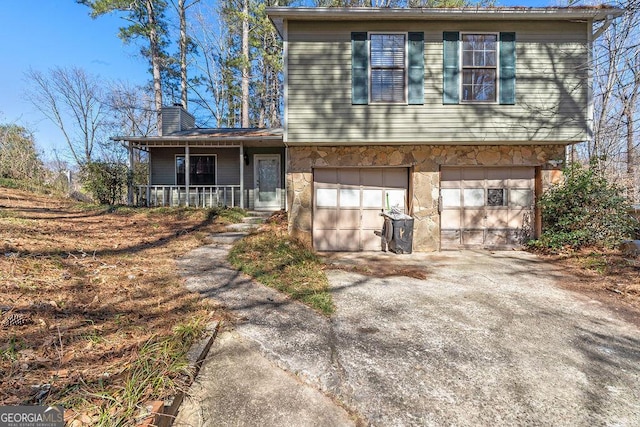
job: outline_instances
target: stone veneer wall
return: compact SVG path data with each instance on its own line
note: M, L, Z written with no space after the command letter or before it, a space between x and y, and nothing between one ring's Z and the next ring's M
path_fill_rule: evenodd
M376 167L392 166L413 168L412 179L413 199L410 203L414 219L414 235L413 248L417 251L429 251L438 250L440 236L438 207L440 166L541 166L543 189L560 179L558 172L545 167L548 160L565 160L565 145L489 146L430 146L412 145L410 146L394 146L290 147L288 154L287 187L288 195L289 233L309 243L312 237L312 192L313 182L312 169L318 167Z

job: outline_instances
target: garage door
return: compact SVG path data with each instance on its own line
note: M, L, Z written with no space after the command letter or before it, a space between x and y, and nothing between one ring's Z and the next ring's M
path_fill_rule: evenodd
M519 245L530 238L533 229L535 169L530 167L496 168L448 168L442 167L441 174L440 206L441 210L441 249L478 248L511 248Z
M328 168L326 169L314 169L314 198L313 239L314 249L321 251L357 251L380 250L380 238L373 233L382 229L383 218L379 214L388 207L396 207L406 213L408 174L408 168Z

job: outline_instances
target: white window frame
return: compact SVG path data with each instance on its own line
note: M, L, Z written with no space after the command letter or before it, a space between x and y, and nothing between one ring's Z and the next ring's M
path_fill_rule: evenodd
M408 32L382 31L375 32L367 32L368 53L369 57L368 58L369 104L378 105L408 105ZM394 102L388 101L372 101L372 94L373 90L372 69L373 69L371 55L371 35L400 35L404 36L404 66L403 70L404 80L404 87L403 100Z
M500 92L499 93L500 71L500 32L467 31L468 32L460 32L459 49L459 76L460 74L459 83L459 101L463 104L479 104L494 105L499 104ZM463 90L464 84L464 77L463 70L465 69L463 60L464 58L464 35L496 35L496 63L495 100L490 101L472 100L465 100ZM472 68L479 68L477 67L469 67Z
M215 184L194 184L190 182L190 186L217 186L219 181L218 180L218 171L217 154L207 153L190 153L189 156L190 158L195 156L206 157L214 157L214 176ZM178 180L177 177L178 173L177 160L178 157L187 157L184 153L180 154L175 154L174 163L174 179L175 185L186 185L186 175L187 171L185 169L185 184L177 184Z

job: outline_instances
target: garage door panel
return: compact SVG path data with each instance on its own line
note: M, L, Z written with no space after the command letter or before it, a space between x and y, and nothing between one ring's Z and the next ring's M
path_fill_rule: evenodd
M533 206L534 200L534 195L533 190L517 188L518 189L513 188L509 190L509 207L529 207Z
M314 235L313 243L315 248L320 251L327 251L336 246L337 242L337 230L314 230L313 237Z
M526 225L529 220L531 216L531 210L527 209L513 210L513 209L509 211L509 219L507 227L515 229L521 228Z
M489 246L506 246L508 243L508 230L504 229L487 229L485 232L485 236L484 245Z
M314 181L317 183L333 184L337 183L338 177L336 169L315 169L314 172Z
M485 213L484 209L466 209L462 211L462 220L461 227L464 228L469 225L474 224L483 224L484 222Z
M449 188L448 185L453 185L456 189L460 185L456 183L462 179L462 169L458 168L450 167L451 168L441 169L441 178L442 184L444 188Z
M506 209L492 209L487 212L485 223L485 227L492 228L507 228L509 221L509 211Z
M457 210L443 210L441 217L441 229L457 229L461 228L461 211Z
M380 187L384 187L383 173L383 169L370 169L360 169L360 183L365 186ZM405 179L406 182L406 176Z
M391 169L384 173L383 178L383 186L387 188L406 189L407 185L407 172L408 171L404 170Z
M484 230L471 230L467 229L462 231L463 246L478 246L483 245L484 239Z
M362 212L362 224L363 228L371 230L381 230L384 221L382 216L380 214L381 210L376 210L364 209Z
M339 176L339 183L343 186L352 186L359 187L360 183L360 175L359 170L345 169L340 169Z
M319 207L332 208L336 208L338 205L338 190L334 188L317 188L316 191L315 204Z
M441 245L446 248L459 247L461 244L461 232L459 229L453 230L441 229Z
M341 229L337 231L336 237L337 239L336 244L331 247L340 247L344 251L359 251L361 246L360 231L356 229ZM335 250L333 249L327 249L330 250Z
M485 168L466 168L462 170L462 180L467 181L472 181L475 183L480 183L484 182L485 178Z
M357 186L352 188L341 188L339 192L339 204L341 208L359 208L361 201L360 194L360 190Z
M396 205L405 211L408 185L408 168L330 168L328 169L314 169L314 186L315 196L314 200L313 235L314 247L319 250L336 251L380 250L380 238L373 233L382 229L383 221L380 212L386 208L387 200L390 206Z
M334 209L317 209L316 214L314 219L316 228L325 230L328 229L335 229L337 224L337 211Z
M381 241L380 237L375 235L372 231L368 232L362 232L362 251L377 251L381 250Z
M443 167L441 171L441 190L440 195L441 205L441 248L450 249L464 247L513 247L525 241L533 223L533 207L535 200L535 167Z
M337 212L337 228L340 230L348 230L359 229L361 225L361 214L359 209L339 209Z
M535 178L535 171L533 168L525 167L515 168L511 168L510 171L511 185L519 185L516 183L521 182L519 183L529 182Z

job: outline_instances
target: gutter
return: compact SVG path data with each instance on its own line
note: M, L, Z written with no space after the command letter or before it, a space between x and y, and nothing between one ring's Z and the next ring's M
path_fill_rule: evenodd
M591 42L595 41L596 39L600 37L613 22L616 17L615 18L613 14L607 14L605 19L600 27L596 32L592 34Z

